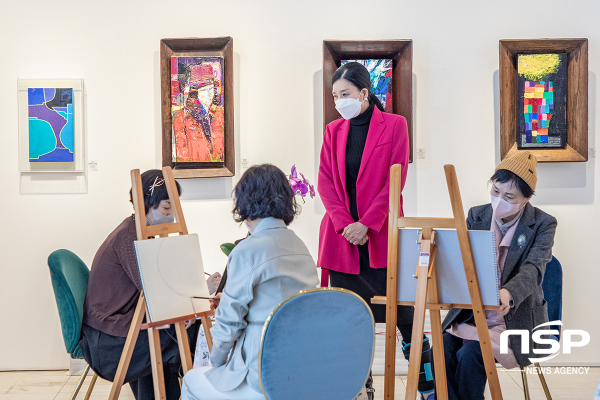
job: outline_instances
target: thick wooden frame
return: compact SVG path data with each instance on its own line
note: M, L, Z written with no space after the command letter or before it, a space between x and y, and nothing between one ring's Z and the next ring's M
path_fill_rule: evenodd
M388 259L386 296L377 296L372 299L372 304L386 304L386 333L385 358L384 399L389 400L394 399L395 383L397 305L414 305L415 309L405 399L412 399L416 398L420 373L421 359L423 341L413 339L423 337L426 309L430 310L434 364L436 380L436 399L448 400L442 325L440 310L448 310L454 308L472 309L477 330L484 364L493 400L503 400L485 316L484 310L499 309L499 306L484 306L481 298L481 294L466 223L463 206L454 165L444 165L448 190L453 212L453 218L428 218L400 217L401 177L401 165L395 164L390 169ZM440 303L436 267L435 228L456 229L471 301L471 304L456 304ZM420 241L422 254L427 252L429 261L425 264L419 263L415 276L418 280L415 302L398 301L399 251L398 245L400 227L421 229Z
M162 165L172 167L174 178L223 177L229 177L235 174L234 118L233 79L233 39L229 37L211 38L161 39L160 44L161 98L162 131ZM170 60L171 56L188 56L192 57L211 56L218 56L223 57L224 95L225 120L224 139L224 163L201 162L173 163L172 158L172 126L171 103L171 67Z
M412 39L400 40L349 41L333 40L323 40L323 131L326 125L340 117L331 94L332 90L331 81L336 70L341 64L341 60L354 59L392 59L392 101L393 113L404 116L407 120L410 148L409 162L413 163L413 133L412 64Z
M567 104L567 146L563 149L526 149L536 156L539 162L586 162L588 158L588 39L532 39L500 40L499 44L500 124L500 141L501 159L524 150L518 150L516 139L517 109L516 99L517 83L517 54L558 53L567 53L567 77L568 81Z

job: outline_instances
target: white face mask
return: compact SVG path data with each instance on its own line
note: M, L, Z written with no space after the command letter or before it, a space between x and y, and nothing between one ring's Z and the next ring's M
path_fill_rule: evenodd
M526 205L527 201L520 203L513 204L508 202L502 198L491 195L491 202L494 213L494 218L497 220L502 219L516 214Z
M173 214L167 215L163 215L161 212L154 208L152 208L150 212L146 215L147 223L150 225L156 225L169 223L173 223L174 221L174 216Z
M335 101L335 106L337 110L344 119L348 120L353 118L359 115L364 99L361 101L357 98L342 98L344 99L339 99Z

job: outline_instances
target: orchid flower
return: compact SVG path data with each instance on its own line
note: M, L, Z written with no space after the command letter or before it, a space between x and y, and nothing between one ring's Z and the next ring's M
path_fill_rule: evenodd
M314 186L309 183L309 182L301 172L300 175L302 179L298 178L298 173L295 165L293 165L291 171L289 178L289 182L294 194L299 195L303 198L303 202L304 198L307 194L310 194L311 198L314 198L315 194Z

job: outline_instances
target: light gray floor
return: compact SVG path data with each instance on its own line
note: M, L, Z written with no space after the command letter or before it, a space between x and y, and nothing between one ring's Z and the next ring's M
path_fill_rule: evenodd
M68 377L64 371L33 371L29 372L0 372L0 400L68 400L78 380L77 376ZM547 375L546 378L554 400L576 400L580 399L593 400L596 387L600 378L600 368L590 368L587 375L561 375L555 374ZM519 371L507 371L500 368L499 373L504 400L519 400L523 399L521 379ZM110 391L110 383L99 379L90 399L106 400ZM529 382L531 398L535 400L541 400L545 397L537 376L530 376ZM396 383L395 400L404 400L406 376L396 376ZM379 400L383 399L383 376L374 376L375 399ZM129 387L125 386L120 397L121 400L130 400L134 399ZM90 378L88 378L82 391L86 390ZM84 394L80 393L77 399L83 399ZM486 399L491 399L488 391L486 391Z

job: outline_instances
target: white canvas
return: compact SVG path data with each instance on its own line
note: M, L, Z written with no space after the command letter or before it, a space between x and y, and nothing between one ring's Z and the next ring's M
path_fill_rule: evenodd
M190 234L147 240L135 241L135 246L142 283L151 321L160 321L209 310L209 302L205 299L195 299L191 297L210 297L202 262L199 240L197 234Z

